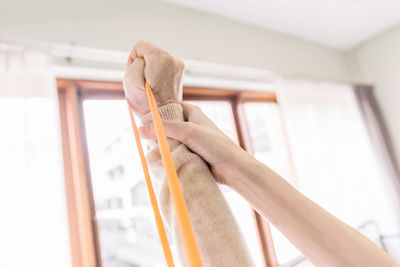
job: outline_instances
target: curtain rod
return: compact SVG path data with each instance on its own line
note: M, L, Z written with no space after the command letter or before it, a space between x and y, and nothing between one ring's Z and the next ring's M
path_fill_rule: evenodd
M127 52L96 48L67 44L61 44L7 37L0 37L0 50L9 50L22 51L28 49L34 49L43 51L48 53L52 56L58 58L76 59L119 64L124 67L126 62ZM187 59L181 59L184 61L186 68L187 74L198 75L231 77L261 81L276 81L277 75L273 72L258 68L247 67L232 65L200 61Z
M48 53L53 57L82 59L86 60L107 62L114 63L124 64L126 59L126 53L118 51L103 49L87 47L75 45L68 44L50 43L39 41L2 37L0 37L0 50L9 50L17 52L32 49L42 51Z

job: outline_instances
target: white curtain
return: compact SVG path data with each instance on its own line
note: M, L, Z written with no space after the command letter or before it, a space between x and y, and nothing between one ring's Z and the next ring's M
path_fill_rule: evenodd
M56 84L51 72L51 65L50 58L43 53L28 51L14 51L6 45L1 45L0 50L0 213L0 266L71 266L70 258L68 228L66 208L59 119Z
M387 172L380 163L380 159L373 146L359 109L352 86L347 84L319 82L304 80L286 80L281 82L278 98L282 110L299 188L306 195L343 221L356 228L371 220L371 226L375 232L382 234L399 234L399 201L395 187Z

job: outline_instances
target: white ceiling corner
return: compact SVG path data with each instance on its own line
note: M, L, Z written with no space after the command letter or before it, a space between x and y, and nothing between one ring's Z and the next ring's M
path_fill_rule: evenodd
M350 49L368 40L392 27L400 22L400 0L305 0L301 1L285 0L162 0L164 1L191 8L215 14L232 19L259 26L334 48L346 50Z

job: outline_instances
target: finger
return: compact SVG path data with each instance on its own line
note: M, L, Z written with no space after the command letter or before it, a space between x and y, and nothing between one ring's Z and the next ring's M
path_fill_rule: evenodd
M155 46L147 42L143 41L139 41L131 50L128 57L127 64L127 68L131 64L138 58L140 57L144 57L146 53L147 54L152 53L156 48Z
M154 125L155 124L151 123L139 127L138 130L140 137L146 139L155 140L156 138L156 134L155 130Z
M129 54L128 61L128 65L130 64L136 59L140 57L144 57L149 54L152 53L158 49L157 47L147 42L143 41L139 41L132 49L130 53Z
M184 116L186 120L205 127L215 129L221 132L221 131L214 123L211 119L206 116L199 106L187 103L188 102L181 102Z
M179 121L175 121L163 120L163 126L164 130L167 137L174 139L186 144L191 139L191 135L195 133L198 126L194 124L186 122ZM142 126L138 129L141 137L145 139L149 139L156 140L156 131L153 123Z
M182 134L178 134L178 131L185 131L185 125L184 127L185 122L167 121L162 121L162 122L165 134L167 137L178 140L182 138ZM138 131L139 131L140 136L145 139L150 139L154 140L157 139L156 132L155 128L153 123L152 123L139 127Z
M131 50L129 53L126 65L126 68L128 68L134 61L137 57L136 48L136 44Z
M185 102L181 102L182 104L183 113L185 120L204 126L211 126L209 125L211 121L209 119L203 112L199 106Z
M145 89L144 85L145 83L144 73L145 63L143 59L141 58L137 58L128 68L126 71L125 78L124 76L123 82L125 94L127 97L130 103L134 106L136 105L138 101L143 101L143 99L135 99L136 94L135 93L136 90L140 90L144 91Z
M126 68L127 70L129 66L133 63L133 59L129 56L126 63Z
M190 115L197 110L201 109L197 106L192 104L190 104L187 102L182 101L181 103L183 111L183 116L184 114L185 119L189 120Z

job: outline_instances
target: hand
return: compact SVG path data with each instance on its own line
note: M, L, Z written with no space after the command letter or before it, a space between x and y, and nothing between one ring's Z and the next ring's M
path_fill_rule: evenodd
M123 85L125 93L135 112L140 116L144 115L150 111L145 90L145 81L147 81L151 88L158 106L173 102L179 102L182 98L182 78L184 69L184 65L182 61L173 57L165 51L162 50L149 43L139 41L133 48L129 55L125 74L123 80Z
M167 137L177 140L183 143L192 151L200 156L209 164L216 181L222 184L229 184L229 179L234 178L233 172L235 172L235 166L238 166L237 162L243 162L243 159L250 155L243 150L221 131L201 110L198 106L182 102L183 111L186 122L166 120L163 121L163 126ZM142 138L151 139L156 139L156 134L153 124L148 124L139 128L139 132Z

